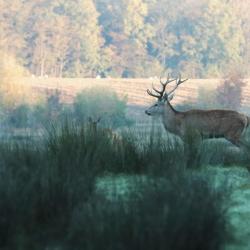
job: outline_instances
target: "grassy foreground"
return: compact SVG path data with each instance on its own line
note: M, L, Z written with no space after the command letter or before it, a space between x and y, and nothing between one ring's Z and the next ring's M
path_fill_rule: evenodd
M99 128L88 125L77 126L73 124L65 123L64 125L53 127L48 130L40 140L28 138L20 142L10 140L2 141L0 147L0 249L55 249L118 250L133 249L142 250L153 249L157 250L194 249L222 249L230 236L227 220L227 202L229 189L225 183L216 187L210 179L195 168L199 168L204 164L216 164L221 161L225 162L224 157L216 158L210 157L210 151L204 146L197 148L191 143L188 151L181 143L164 141L159 136L140 143L130 134L116 134L112 130ZM98 191L97 186L98 180L110 175L114 178L121 174L134 176L133 188L124 195L118 195L115 186L110 185L112 196L108 196L105 192ZM232 161L238 160L234 157Z

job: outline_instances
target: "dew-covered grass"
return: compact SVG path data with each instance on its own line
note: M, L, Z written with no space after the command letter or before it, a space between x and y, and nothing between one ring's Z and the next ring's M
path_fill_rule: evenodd
M249 210L250 182L248 167L248 153L237 149L224 141L190 141L184 144L178 139L166 136L156 131L147 136L142 133L135 135L132 131L116 132L110 129L94 127L90 124L80 126L69 122L50 127L37 138L30 137L19 140L9 138L0 141L0 249L99 249L122 249L171 249L243 249L249 245L249 237L248 223L250 219Z

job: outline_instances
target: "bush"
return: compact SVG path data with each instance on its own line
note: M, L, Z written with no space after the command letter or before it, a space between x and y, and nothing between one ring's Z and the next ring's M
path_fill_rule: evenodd
M226 190L215 190L206 178L197 174L193 175L183 171L185 164L180 147L169 144L164 144L160 139L150 140L149 144L142 145L138 148L135 141L127 135L118 136L109 129L96 128L88 124L80 127L70 123L66 123L60 127L51 127L43 141L0 142L0 160L1 164L0 179L0 248L7 249L44 249L52 247L63 249L145 249L220 249L225 241L227 235L226 226L226 219L223 208ZM108 200L106 195L96 191L96 178L104 176L107 172L118 173L144 174L144 176L134 183L134 188L125 196L118 197L114 200Z
M0 221L0 248L13 249L38 249L48 241L50 245L55 240L62 239L68 228L71 215L75 208L88 200L94 188L95 182L95 169L91 164L91 159L93 162L93 155L86 155L81 151L82 147L82 139L72 131L71 133L67 133L66 127L59 136L57 131L52 131L44 142L30 141L0 143L0 150L1 171L0 180L0 193L2 196L0 203L0 213L2 217Z
M197 106L201 109L210 109L221 108L221 106L218 102L216 98L216 90L208 87L201 87L198 89L198 93Z
M73 105L73 109L75 118L80 122L86 122L91 118L94 120L98 120L100 117L100 124L107 127L112 126L110 127L116 128L122 126L131 124L131 120L127 119L125 114L126 108L126 98L119 99L115 92L102 88L95 87L84 91L76 96Z
M216 92L217 92L216 99L219 104L224 108L234 109L238 109L241 107L242 93L242 89L246 84L242 79L242 78L239 73L233 73L226 79L222 83L217 89Z
M133 122L126 117L126 99L119 99L117 95L113 92L94 88L83 92L75 98L73 105L67 104L63 104L61 101L61 94L58 90L48 93L47 97L44 102L29 106L26 104L21 104L12 109L5 111L5 117L6 125L18 128L23 127L37 127L46 126L52 123L62 123L69 120L79 123L77 124L92 122L97 123L104 127L110 127L117 128L123 126L130 126ZM29 114L29 123L28 120L28 112Z
M25 99L29 104L33 103L36 97L32 91L31 87L26 84L20 83L19 80L22 77L27 74L25 70L17 61L13 56L7 54L0 51L0 100L1 106L8 110L13 109L19 105L22 105Z
M129 249L144 250L148 249L191 250L195 249L210 250L221 249L228 236L224 204L226 189L214 191L208 182L205 177L188 175L184 176L179 175L179 177L173 180L162 178L144 182L138 181L127 199L117 197L115 201L108 201L99 197L93 199L88 203L77 209L73 215L69 232L68 245L70 249L89 249L93 250L106 249L112 250L118 249L122 250Z
M30 125L31 107L27 104L20 104L22 105L18 106L11 111L8 116L7 121L8 126L10 125L11 127L20 128L26 128Z
M33 108L33 120L34 126L41 125L47 125L48 123L52 123L59 122L64 118L65 112L64 113L65 106L61 101L61 92L58 90L56 90L48 93L44 103L36 104Z

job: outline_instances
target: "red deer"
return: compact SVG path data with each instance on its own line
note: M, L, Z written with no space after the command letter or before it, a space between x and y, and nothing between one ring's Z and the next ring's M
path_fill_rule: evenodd
M161 91L152 86L155 93L149 90L146 92L151 96L157 98L157 102L152 106L148 108L145 112L148 115L157 116L161 116L163 124L166 130L184 139L185 133L190 129L196 131L203 138L224 138L239 147L244 145L241 138L246 129L250 123L250 117L247 116L236 111L230 110L215 109L211 110L203 110L195 109L183 112L180 112L174 109L170 102L172 100L174 91L178 88L179 85L188 80L189 79L182 80L181 75L175 79L170 79L169 74L167 79L164 83L160 77L160 82L162 86ZM175 86L171 91L167 93L166 90L167 85L172 82L175 82Z

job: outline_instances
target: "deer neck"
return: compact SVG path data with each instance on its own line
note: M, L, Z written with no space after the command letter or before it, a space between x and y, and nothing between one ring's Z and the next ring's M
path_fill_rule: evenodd
M164 109L162 117L162 121L164 126L168 131L176 134L178 132L176 131L177 127L176 125L177 119L177 115L178 113L167 100L164 107Z

